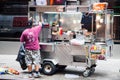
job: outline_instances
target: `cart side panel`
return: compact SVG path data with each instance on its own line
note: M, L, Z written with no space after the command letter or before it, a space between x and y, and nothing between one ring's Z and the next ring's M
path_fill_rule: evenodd
M59 65L69 65L73 62L73 58L71 54L70 56L71 49L70 45L66 43L65 44L63 43L59 44L56 44L55 47L55 52L56 56L55 54L55 59L58 61Z
M71 45L71 50L72 48L71 55L86 55L85 49L85 45Z
M41 51L40 49L41 53L41 60L43 61L45 59L54 59L55 55L55 47L54 43L40 43Z
M71 45L72 50L70 54L73 56L73 61L72 65L85 67L86 65L87 67L86 59L87 61L86 54L87 56L85 45Z

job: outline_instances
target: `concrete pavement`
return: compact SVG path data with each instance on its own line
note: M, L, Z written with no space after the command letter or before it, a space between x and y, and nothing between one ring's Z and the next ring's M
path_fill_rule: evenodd
M19 48L19 43L16 44L18 45L16 45L11 48L10 48L11 52L12 52L16 53L16 54L11 55L5 54L1 54L0 57L0 67L5 66L7 66L15 69L19 71L20 73L20 75L9 74L1 75L0 76L0 80L6 80L4 79L9 80L120 80L120 71L119 73L120 65L120 53L119 55L120 49L120 45L114 45L112 53L113 53L113 56L112 57L108 57L107 61L97 61L97 65L95 73L90 76L91 77L84 78L81 73L82 72L77 72L82 70L81 69L78 65L77 67L73 66L68 66L66 70L64 71L57 72L57 73L51 76L49 76L42 74L42 77L37 79L31 78L32 79L28 78L28 75L27 70L25 70L23 71L20 67L19 63L15 60L17 56L17 55L17 51L19 50L14 50L15 47ZM0 44L0 53L5 51L6 53L10 51L5 48L4 47L6 46L8 48L12 46L9 45L9 47L6 45L3 46L1 47L2 44ZM66 77L66 74L74 74L78 76L76 78Z
M14 69L19 71L20 72L20 75L8 74L3 75L5 74L1 75L0 74L0 79L13 79L11 80L18 79L22 79L23 77L23 80L25 76L23 75L25 74L21 74L22 70L23 71L20 67L20 64L14 59L16 59L16 55L0 55L0 67L2 67L6 66L11 68L15 68ZM27 79L26 78L26 80L27 80Z
M90 76L91 77L85 78L84 78L80 72L77 71L82 71L81 67L77 66L78 67L72 66L67 67L67 69L66 70L62 72L58 72L55 74L51 76L43 75L43 73L41 78L33 79L35 78L28 78L28 75L27 70L23 71L20 67L19 63L15 61L16 57L16 55L0 55L0 67L5 66L7 66L15 69L19 71L21 73L18 75L10 74L0 75L0 79L3 80L5 79L10 80L120 80L120 71L119 73L120 65L120 59L107 59L107 61L97 61L97 65L95 73ZM74 74L79 76L75 78L66 77L65 75L68 74Z

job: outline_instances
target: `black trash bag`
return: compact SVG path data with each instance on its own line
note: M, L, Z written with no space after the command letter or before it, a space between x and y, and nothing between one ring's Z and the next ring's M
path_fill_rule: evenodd
M27 69L27 66L25 60L25 50L24 45L23 43L20 47L16 60L17 61L19 62L21 67L23 70Z

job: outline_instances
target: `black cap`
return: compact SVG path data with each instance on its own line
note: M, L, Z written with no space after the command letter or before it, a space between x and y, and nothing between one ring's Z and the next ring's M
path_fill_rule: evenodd
M33 21L31 20L28 21L28 26L32 26L33 25Z

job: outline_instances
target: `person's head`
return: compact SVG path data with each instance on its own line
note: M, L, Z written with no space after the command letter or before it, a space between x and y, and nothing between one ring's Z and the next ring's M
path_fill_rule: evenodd
M33 23L33 21L32 20L28 20L28 26L31 27L32 27Z
M39 22L38 21L34 21L30 20L29 19L28 24L29 27L33 27L39 25Z

